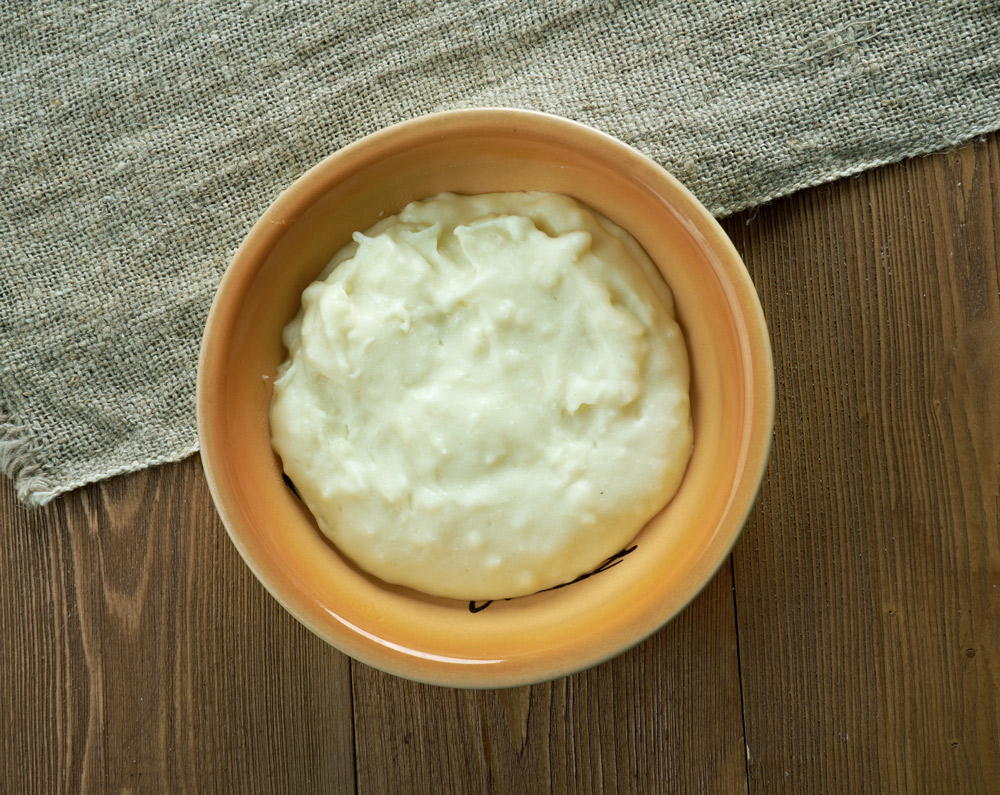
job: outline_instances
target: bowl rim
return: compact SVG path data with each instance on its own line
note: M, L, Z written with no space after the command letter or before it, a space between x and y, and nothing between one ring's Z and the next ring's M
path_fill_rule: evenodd
M775 383L772 350L760 298L739 253L718 222L684 185L657 163L622 141L582 123L539 111L490 107L441 111L399 122L363 137L330 154L287 186L253 225L226 268L209 311L199 355L196 399L199 445L205 475L213 501L230 538L246 564L269 593L301 623L336 648L365 663L398 676L437 685L480 688L514 686L550 680L592 667L619 655L648 638L685 609L712 580L735 546L754 504L770 458L775 410ZM598 147L618 163L627 163L643 181L667 185L672 193L683 200L682 215L691 222L723 265L736 303L742 308L746 332L756 342L749 364L753 374L753 400L755 417L743 450L746 465L730 499L742 509L727 513L716 532L724 531L725 543L715 545L712 555L699 557L686 580L698 584L687 588L667 615L650 615L641 632L618 639L575 659L534 665L521 661L509 668L420 660L358 643L357 628L344 628L345 635L337 635L311 617L310 612L286 595L267 567L240 535L237 512L223 484L218 462L224 454L218 432L208 420L212 398L212 363L222 355L225 297L253 278L266 253L285 232L285 219L310 206L331 184L330 172L358 169L357 161L377 160L382 144L419 132L475 130L485 126L510 133L526 127L587 142L589 147Z

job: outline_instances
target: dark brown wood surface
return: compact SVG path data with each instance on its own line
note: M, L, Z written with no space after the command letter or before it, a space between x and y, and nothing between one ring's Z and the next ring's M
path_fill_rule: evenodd
M94 484L34 512L17 505L9 482L0 483L0 704L4 721L0 759L1 792L637 792L1000 792L1000 231L1000 135L954 151L912 160L815 188L724 221L760 292L774 346L778 396L773 456L756 508L731 559L692 605L651 639L603 666L551 683L502 691L461 691L409 683L353 662L304 630L257 584L232 547L214 511L198 458Z

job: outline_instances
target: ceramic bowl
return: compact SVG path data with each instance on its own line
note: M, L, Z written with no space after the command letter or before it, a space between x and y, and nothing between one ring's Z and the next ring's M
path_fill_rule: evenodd
M742 261L719 225L686 189L658 165L617 140L573 121L527 111L483 109L438 113L386 128L331 155L285 190L252 229L224 275L206 325L198 376L198 425L205 472L220 515L236 547L259 580L287 610L312 631L350 656L393 674L425 682L462 687L500 687L543 681L584 669L623 652L661 627L694 598L728 556L754 500L767 462L773 423L774 385L771 352L759 300ZM658 265L674 294L691 361L694 444L690 464L678 493L618 557L584 580L539 594L485 604L437 598L385 583L359 570L324 537L283 476L280 461L270 448L268 414L275 371L285 356L280 331L299 309L301 292L354 233L413 202L446 191L466 193L541 189L570 195L629 230Z

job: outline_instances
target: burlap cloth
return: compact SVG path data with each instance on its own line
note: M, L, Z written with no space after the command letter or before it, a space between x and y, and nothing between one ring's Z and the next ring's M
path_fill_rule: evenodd
M284 186L331 151L386 124L449 107L494 105L538 109L581 120L632 144L675 172L715 214L725 214L838 176L951 145L1000 127L1000 5L994 0L869 0L854 3L817 0L630 2L571 0L557 3L459 2L148 2L4 3L0 12L0 266L0 462L23 500L33 505L92 480L186 456L196 450L195 377L200 338L210 302L227 262L252 223Z

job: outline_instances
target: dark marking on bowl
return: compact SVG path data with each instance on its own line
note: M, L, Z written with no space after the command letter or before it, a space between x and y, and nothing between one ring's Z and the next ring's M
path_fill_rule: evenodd
M560 584L538 592L542 593L557 590L582 581L620 564L625 557L637 549L637 544L624 549L607 559L593 571L583 574L568 582ZM470 601L468 605L469 612L474 614L481 612L494 603L495 599L482 602ZM502 601L511 601L510 597Z

